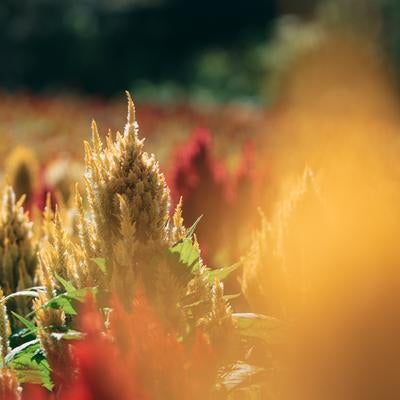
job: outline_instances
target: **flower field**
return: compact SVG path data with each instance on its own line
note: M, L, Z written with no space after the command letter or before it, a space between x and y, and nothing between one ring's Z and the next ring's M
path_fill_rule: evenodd
M4 95L2 102L4 141L15 146L4 150L4 187L2 201L1 338L2 360L1 399L131 399L231 397L231 393L260 392L257 380L265 374L264 367L247 364L243 358L251 343L243 344L237 325L259 324L257 316L234 313L230 301L241 304L238 282L240 259L237 246L241 232L237 220L229 222L244 200L251 205L254 223L256 180L254 174L256 162L253 142L263 121L262 110L236 106L198 111L188 105L166 110L155 105L136 110L128 94L128 118L122 133L99 133L96 122L91 123L91 141L78 150L76 145L84 140L82 124L91 122L84 114L101 115L102 121L115 129L121 104L64 98L52 100ZM136 116L139 112L141 124L148 133L148 144L140 137ZM162 165L143 149L147 147L160 150ZM227 125L219 124L219 114L236 114ZM226 267L207 267L206 260L214 266L220 259ZM232 293L224 292L224 280L231 287ZM244 383L254 375L256 386ZM225 147L231 140L236 144L227 151ZM249 222L246 227L249 236L253 228ZM218 131L220 136L212 135L211 129Z
M0 115L2 183L0 217L0 400L209 400L315 400L394 399L400 395L399 249L400 217L399 119L397 98L384 68L358 41L344 40L339 34L299 59L282 86L280 100L268 108L243 105L173 105L135 104L127 91L127 102L62 96L54 98L4 94L0 95Z

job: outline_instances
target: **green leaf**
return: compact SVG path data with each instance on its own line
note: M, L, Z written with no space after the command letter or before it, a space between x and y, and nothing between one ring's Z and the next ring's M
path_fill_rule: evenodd
M73 284L66 280L56 273L55 274L56 279L60 282L66 291L67 293L76 291L77 290L73 285Z
M6 364L8 364L18 357L22 359L24 357L28 357L28 355L30 360L32 354L39 348L40 348L40 344L39 339L35 339L33 340L25 343L13 349L6 355L5 360Z
M241 335L251 337L262 339L269 344L277 344L282 342L284 334L284 325L282 321L272 317L251 313L234 313L232 316Z
M107 268L106 261L104 258L92 258L91 261L95 262L95 263L103 273L105 273L107 272Z
M16 372L19 383L27 383L40 384L51 391L53 385L50 376L50 369L48 363L40 346L39 340L35 339L13 349L5 358L6 364L13 368Z
M97 293L97 287L92 288L87 288L75 289L72 291L66 293L62 293L58 295L51 299L40 307L39 309L48 307L56 309L62 308L66 314L73 315L78 315L73 305L73 301L83 302L88 294L91 293L94 297ZM28 314L28 316L34 315L37 310L35 310Z
M25 335L29 334L33 334L36 335L37 329L37 327L32 322L21 316L13 311L11 311L12 315L18 320L28 329L28 333Z
M33 355L32 354L31 360L34 361L39 364L41 362L46 359L44 352L45 351L41 348L37 349Z
M98 288L94 287L92 288L85 288L77 289L73 291L61 295L71 300L75 300L80 302L84 302L86 298L89 294L96 296Z
M41 385L45 388L50 391L52 390L54 386L51 380L50 373L50 369L47 360L43 360L39 365L35 365L35 363L26 364L13 366L13 369L16 371L18 382L22 384L27 383L32 384Z
M240 261L230 266L217 269L210 269L206 272L209 283L213 284L217 278L220 282L221 281L227 278L230 274L236 270L241 266L241 265Z
M62 308L66 314L71 315L77 315L76 311L72 305L72 300L66 294L62 294L55 297L43 305L43 307L48 307L56 309Z
M192 279L195 272L200 269L200 255L198 250L193 243L191 239L187 238L179 242L168 249L167 259L169 271L176 277L178 283L183 286L186 286L188 282Z
M197 271L200 267L200 255L199 251L196 247L193 242L190 238L186 238L174 245L169 250L171 254L176 254L179 258L179 262L186 265L190 269L191 273Z

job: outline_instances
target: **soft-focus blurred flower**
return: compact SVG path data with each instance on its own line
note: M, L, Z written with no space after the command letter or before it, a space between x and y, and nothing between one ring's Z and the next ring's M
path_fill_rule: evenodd
M176 151L169 181L174 201L177 203L182 195L183 201L183 218L190 226L200 215L204 215L196 231L197 236L202 249L202 253L205 259L214 256L221 244L224 218L226 214L228 199L226 180L227 176L224 166L214 157L212 143L212 135L206 130L198 127L192 134L188 142Z

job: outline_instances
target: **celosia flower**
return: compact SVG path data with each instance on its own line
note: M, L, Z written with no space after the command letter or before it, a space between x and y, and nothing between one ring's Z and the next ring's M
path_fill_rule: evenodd
M32 225L22 207L23 199L16 201L15 193L12 188L8 186L4 190L2 194L2 198L0 228L0 283L6 295L32 286L37 264L36 250L36 246L33 241ZM25 314L27 305L22 302L18 302L18 310L21 314Z
M215 355L205 334L199 330L188 343L182 343L174 331L166 331L155 312L140 292L134 301L133 308L129 313L116 299L109 332L104 333L104 321L95 307L94 301L90 298L81 310L79 320L79 328L85 334L85 338L72 344L71 349L72 357L67 360L65 365L49 365L59 369L52 374L58 375L67 368L69 372L61 385L58 381L53 393L38 390L35 386L29 385L23 391L23 400L142 400L171 399L178 400L210 398L216 380L217 366Z
M47 390L36 384L24 384L23 387L21 400L54 400L54 396ZM76 400L84 400L83 398L77 397Z
M86 337L83 341L75 343L72 349L73 359L73 363L70 367L78 370L78 373L73 380L69 383L69 387L62 392L61 400L109 400L113 399L124 400L139 400L146 399L139 392L136 386L136 380L132 370L127 369L127 365L121 360L117 347L113 345L110 339L105 337L102 333L103 324L102 319L95 307L94 301L89 298L80 316L80 326Z
M148 303L140 288L134 300L133 308L130 313L117 304L112 314L111 321L111 332L113 336L121 358L138 382L146 398L151 399L165 398L170 399L202 399L210 397L216 378L216 364L215 354L204 333L198 331L191 343L183 343L178 337L175 331L168 331L161 322L157 314Z
M15 372L9 368L3 367L0 370L0 400L20 400L20 388L19 388Z
M3 291L0 288L0 347L2 364L4 365L4 360L10 350L9 341L9 337L11 333L10 324L8 319L7 310L5 303L5 299Z
M168 224L170 199L164 176L160 173L158 165L153 156L143 151L143 139L138 138L138 125L135 118L135 109L131 98L128 94L128 116L123 135L117 133L115 143L109 134L107 141L107 145L104 149L94 122L92 126L92 145L86 144L86 179L87 195L90 209L96 228L96 245L101 256L106 257L112 266L113 262L114 245L121 237L121 223L120 218L121 210L125 210L127 215L130 219L131 225L135 227L135 240L145 246L154 242L163 243L169 240ZM121 199L128 208L121 209Z
M199 128L193 132L188 142L176 152L171 173L169 179L174 200L177 204L181 196L183 197L183 218L190 224L203 214L203 219L196 230L196 234L201 245L203 257L213 256L221 244L223 224L228 202L225 168L214 157L212 153L212 139L210 133L203 129Z

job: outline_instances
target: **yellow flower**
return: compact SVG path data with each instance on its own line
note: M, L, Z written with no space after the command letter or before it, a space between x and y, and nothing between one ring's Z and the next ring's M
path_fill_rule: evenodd
M15 193L11 187L7 186L3 191L2 198L0 226L0 284L7 295L19 289L31 287L35 275L37 262L36 251L36 246L33 241L32 225L22 207L23 198L16 202Z
M159 167L153 156L143 150L143 139L139 139L138 132L138 125L135 118L135 109L131 98L128 93L128 117L122 136L118 131L114 142L109 134L105 148L102 143L95 123L92 124L92 139L91 144L85 143L86 191L91 216L96 227L95 244L97 255L105 257L112 263L114 259L113 255L119 239L124 238L125 245L131 248L135 247L134 241L143 245L168 242L169 238L168 224L170 201L169 191L163 174L159 171ZM132 231L131 240L128 244L124 237L127 229Z

